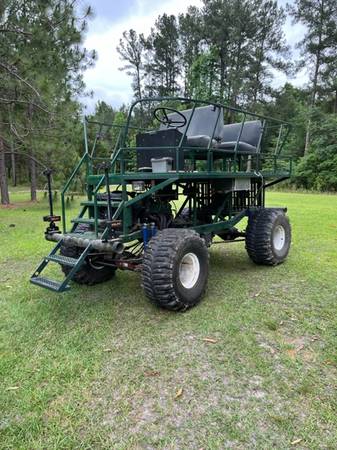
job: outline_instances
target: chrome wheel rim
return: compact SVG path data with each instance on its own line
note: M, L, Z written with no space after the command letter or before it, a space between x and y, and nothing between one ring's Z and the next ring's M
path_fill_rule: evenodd
M189 253L185 254L180 263L179 270L179 278L180 282L184 288L189 289L193 288L197 282L199 278L200 274L200 265L198 257L193 253Z
M279 251L282 250L285 244L286 236L285 230L283 226L281 225L277 225L274 230L273 237L273 245L275 249Z

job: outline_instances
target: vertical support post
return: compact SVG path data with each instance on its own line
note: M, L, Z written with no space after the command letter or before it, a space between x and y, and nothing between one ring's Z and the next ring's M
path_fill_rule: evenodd
M275 150L274 154L277 155L278 155L278 151L282 135L283 129L283 123L282 125L281 123L280 128L277 141Z
M50 216L52 216L54 215L53 210L53 201L52 197L51 180L51 176L52 170L50 169L46 169L44 172L47 178L48 199L49 201L49 212Z
M47 235L60 232L58 227L56 226L55 222L60 220L60 216L54 216L53 203L52 195L51 178L52 170L50 169L46 169L43 173L47 178L48 199L49 201L49 216L44 216L44 218L43 218L45 222L49 222L49 225L46 230L45 233Z
M261 147L262 141L264 134L266 126L266 120L263 120L261 132L257 146L256 155L256 170L259 171L260 169L260 165L261 157L260 159L261 151Z
M106 221L107 227L106 226L107 229L106 240L111 239L112 235L112 218L111 197L110 189L109 174L109 169L110 165L106 162L104 166L105 180L107 195L107 204L108 220Z
M66 232L66 219L65 208L64 193L62 192L61 196L61 200L62 218L62 224L63 234L67 233Z
M95 138L91 152L90 156L93 157L95 156L95 153L97 142L101 137L102 130L103 128L103 124L100 124L99 130L95 137Z
M128 208L124 207L122 213L123 211L123 233L124 235L127 234L128 230L129 223L128 222ZM122 184L122 201L125 202L126 202L128 198L126 182L125 183L125 179L123 179Z
M193 226L196 226L197 218L197 195L196 182L193 182L193 195L192 199L193 211Z
M86 163L86 176L88 179L88 176L92 174L92 161L89 154L88 144L87 127L87 119L85 115L83 124L84 140L85 153ZM92 186L87 186L86 188L87 192L87 197L90 202L92 199Z
M217 117L213 130L212 135L209 142L207 149L208 150L207 155L207 170L209 171L213 171L214 169L214 163L213 152L210 150L212 146L215 133L216 129L217 128L221 112L222 112L222 108L218 107L219 111Z
M243 131L244 125L246 121L246 113L243 114L243 119L241 125L239 133L234 149L234 173L237 172L237 153L238 147L241 137Z
M192 109L191 114L187 122L186 127L182 136L180 140L179 146L176 149L176 172L179 173L180 167L180 163L179 158L183 142L184 142L187 132L193 117L196 107L196 103L194 103L194 105Z

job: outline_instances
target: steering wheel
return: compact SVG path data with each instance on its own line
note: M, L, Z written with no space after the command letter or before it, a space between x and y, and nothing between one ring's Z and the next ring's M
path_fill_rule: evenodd
M187 122L186 118L182 113L175 109L166 107L157 107L153 112L154 117L161 123L168 127L169 128L180 128L185 126ZM168 117L168 114L174 113L178 115L178 117L176 118L172 118Z

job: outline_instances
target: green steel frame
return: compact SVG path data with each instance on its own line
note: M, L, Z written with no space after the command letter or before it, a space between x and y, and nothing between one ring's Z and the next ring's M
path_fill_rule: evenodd
M125 125L117 125L84 119L84 153L61 192L61 200L63 233L47 231L54 228L47 228L46 238L58 243L42 261L34 272L31 278L32 283L57 292L62 292L69 289L69 282L81 268L88 256L104 254L108 247L110 254L110 264L116 264L118 258L114 260L114 245L119 245L138 240L142 241L142 231L140 223L135 224L133 211L144 202L150 202L171 189L169 197L163 207L173 201L172 197L186 196L175 217L179 216L187 204L191 215L188 227L207 237L231 229L256 207L265 206L265 189L288 178L292 171L292 158L280 155L290 130L290 125L281 121L216 103L178 97L174 98L162 97L144 99L134 102L131 107ZM176 152L176 167L174 171L159 173L136 171L134 166L129 169L130 161L135 161L136 152L153 150L153 147L137 147L129 145L131 133L156 130L150 120L151 129L144 127L134 127L131 123L138 107L142 113L149 104L159 104L167 106L173 103L182 107L188 105L192 111L178 145L174 147L159 147ZM212 104L218 111L212 135L207 148L185 146L185 137L197 107ZM242 120L238 137L233 151L221 151L220 168L214 163L219 161L216 148L211 147L220 116L225 111L232 115L240 116ZM72 218L72 228L67 231L66 197L70 187L76 178L81 175L84 168L85 174L87 201L83 202L77 218ZM219 184L223 186L237 180L250 180L250 187L243 198L236 194L234 189L224 190L219 202L212 205L213 211L206 219L200 220L197 215L202 208L207 207L213 187ZM262 124L262 133L255 153L239 152L239 143L247 118L259 119ZM115 128L119 131L111 156L107 157L96 156L97 147L103 132ZM50 280L40 274L51 261L70 268L63 281ZM83 250L77 258L64 257L59 252L68 239L73 240ZM104 186L109 193L110 185L117 185L122 188L118 201L100 201L98 196ZM273 130L273 152L263 150L263 140L266 130ZM90 150L88 140L88 126L99 127ZM83 236L76 231L80 223L90 224L92 231ZM192 165L194 171L186 171L180 166L179 157L182 151L185 161ZM143 193L127 189L136 181L145 183ZM100 219L100 209L103 205L111 214L107 221ZM132 259L126 267L134 271L142 258L138 258L136 265ZM200 155L205 165L196 169ZM111 230L115 224L118 231L117 235ZM245 157L247 165L245 169L243 162ZM126 268L124 259L121 267ZM104 166L104 174L100 171Z
M140 231L130 232L132 225L131 209L133 205L152 195L168 186L187 183L204 183L209 180L213 180L246 178L260 180L259 200L257 206L264 204L264 190L270 185L265 180L272 179L274 184L290 177L292 172L292 158L280 155L290 131L290 125L286 122L217 103L178 97L158 97L139 100L132 104L125 125L116 125L84 119L84 154L71 175L61 193L63 228L63 233L67 234L65 199L70 186L84 165L86 174L88 202L93 202L91 207L84 205L70 232L75 231L80 219L89 211L89 219L94 225L95 238L99 237L99 225L97 196L104 184L105 176L94 172L94 162L109 161L110 166L109 181L110 185L120 185L122 189L122 199L114 213L112 220L122 220L123 226L123 234L117 238L125 243L140 236ZM176 150L177 162L175 172L163 173L153 173L128 171L127 164L129 154L135 154L137 147L128 145L128 138L130 131L149 131L145 128L135 127L131 124L135 112L139 105L160 104L168 105L173 104L188 105L193 109L179 143L176 147L160 147ZM230 167L225 167L221 170L215 170L214 157L217 150L211 146L222 110L242 117L240 130L234 151L222 151L223 159L230 158ZM214 127L212 137L207 148L187 147L184 143L188 127L193 119L196 108L205 105L212 105L219 110ZM261 120L263 130L256 152L250 154L245 151L244 156L250 156L252 168L249 172L240 168L240 159L244 155L238 151L238 146L244 126L248 118ZM104 127L108 129L115 127L120 129L111 157L107 158L96 157L95 153L99 137ZM216 222L200 225L194 224L193 228L200 232L210 233L230 228L240 221L247 211L240 211L225 221L215 217ZM194 164L199 152L206 154L206 169L195 172L183 172L184 168L179 166L179 155L182 150ZM267 128L278 131L273 153L269 151L266 156L262 151L262 144L263 134ZM154 182L152 187L130 199L128 197L128 186L134 181ZM88 124L98 125L98 130L91 151L89 151L88 136ZM107 234L106 228L100 236L103 240ZM142 151L150 150L150 147L137 148ZM260 168L266 164L266 170Z

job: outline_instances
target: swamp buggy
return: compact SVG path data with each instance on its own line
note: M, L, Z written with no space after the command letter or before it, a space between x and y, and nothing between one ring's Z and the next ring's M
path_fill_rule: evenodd
M126 269L141 272L142 286L148 298L161 307L172 310L184 310L196 304L204 294L209 273L208 249L216 236L216 243L244 240L249 257L255 264L276 265L286 260L291 242L291 231L285 208L265 208L265 192L267 188L289 178L292 170L292 157L280 155L291 127L287 123L216 103L182 98L150 98L137 101L131 106L126 123L120 126L84 119L84 154L62 191L62 216L54 216L50 182L50 171L46 172L49 185L50 214L44 218L48 225L45 235L47 240L56 242L56 246L42 261L29 280L33 283L56 292L68 291L70 281L90 285L106 281L113 278L117 269ZM69 231L66 214L66 195L80 173L85 168L84 180L87 193L77 217L72 218ZM49 263L59 263L65 276L61 281L52 280L41 274ZM246 217L247 225L244 232L235 227ZM63 231L58 230L57 222L62 219ZM139 127L140 120L146 124Z

